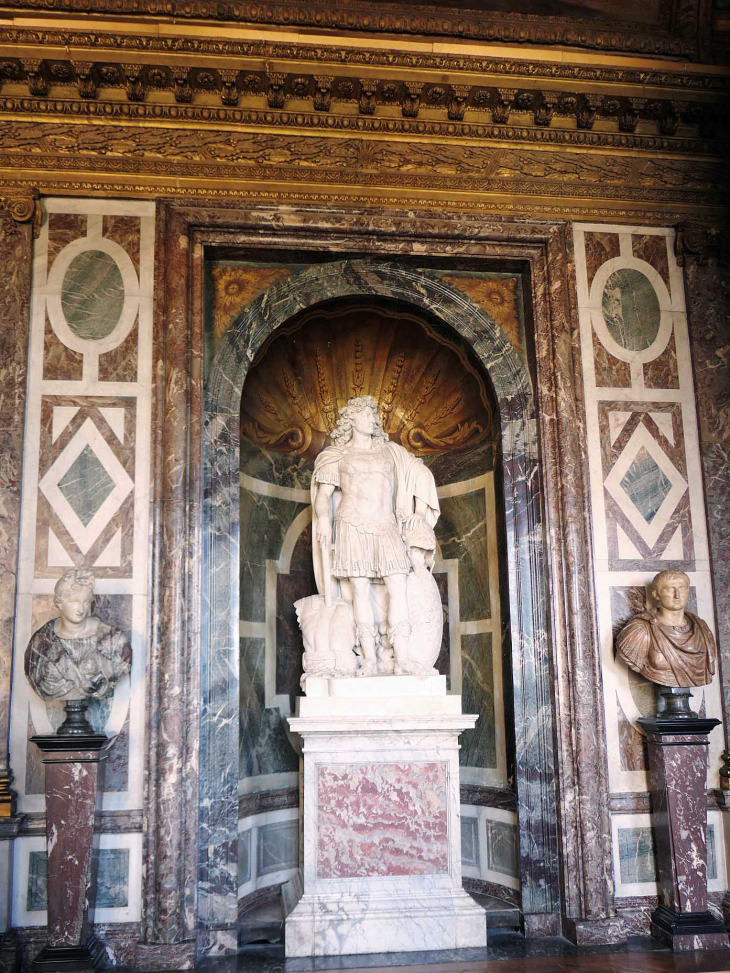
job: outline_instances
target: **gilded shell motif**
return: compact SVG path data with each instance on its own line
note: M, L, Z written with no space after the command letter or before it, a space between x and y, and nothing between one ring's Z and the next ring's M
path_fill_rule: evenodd
M492 418L490 399L484 380L459 345L455 334L453 342L411 312L361 303L314 308L278 330L260 352L247 375L242 397L241 430L244 436L262 448L313 458L325 445L338 417L338 411L352 396L373 395L378 401L383 424L391 439L418 455L438 454L479 443L490 433Z

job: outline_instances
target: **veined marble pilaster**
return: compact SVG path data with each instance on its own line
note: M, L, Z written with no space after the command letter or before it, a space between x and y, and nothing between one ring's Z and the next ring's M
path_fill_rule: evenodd
M17 832L15 788L9 750L12 660L20 519L23 419L26 387L27 347L32 258L33 226L31 222L16 222L10 218L0 222L0 262L5 269L0 282L0 318L5 325L0 332L0 454L3 458L0 476L0 841L9 841ZM9 845L0 849L0 872L6 875L9 888L11 850ZM0 933L7 928L9 917L8 890L0 903ZM33 200L28 200L32 212Z

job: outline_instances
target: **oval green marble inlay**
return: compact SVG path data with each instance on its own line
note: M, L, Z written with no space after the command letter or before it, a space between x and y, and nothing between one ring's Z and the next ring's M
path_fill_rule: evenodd
M80 338L88 340L99 340L109 335L119 322L124 302L124 286L120 270L111 256L100 250L89 250L81 253L72 260L65 274L61 289L61 301L64 315L70 329Z
M627 350L641 351L649 347L656 339L660 323L660 309L657 294L649 279L642 273L634 269L626 268L615 271L608 279L604 288L602 303L603 315L609 331L614 340Z

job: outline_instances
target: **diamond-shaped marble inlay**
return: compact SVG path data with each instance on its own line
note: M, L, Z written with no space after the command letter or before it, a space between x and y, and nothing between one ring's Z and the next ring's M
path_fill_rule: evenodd
M627 470L620 482L621 486L647 522L651 523L671 489L671 484L651 455L642 447Z
M87 418L39 482L40 489L82 553L86 554L134 487L133 481L92 420Z
M79 455L62 478L58 482L59 488L85 527L87 526L114 488L114 483L91 447L87 445Z
M645 425L642 423L636 427L605 480L605 487L641 539L650 547L654 547L671 518L687 488L687 482Z

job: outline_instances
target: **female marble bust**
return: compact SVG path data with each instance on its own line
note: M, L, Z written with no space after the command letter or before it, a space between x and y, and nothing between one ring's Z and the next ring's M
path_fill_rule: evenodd
M47 700L103 699L111 694L118 679L131 670L132 650L124 633L108 625L92 614L94 575L88 571L69 569L58 581L54 590L54 602L61 614L44 625L32 636L25 653L25 673L37 694Z
M390 441L382 427L375 399L370 395L350 399L340 411L340 419L331 434L332 445L324 449L316 458L312 486L314 529L313 559L319 592L324 593L328 584L338 603L351 602L355 626L355 638L361 662L357 675L371 675L378 672L409 673L417 668L416 660L410 657L412 626L409 616L408 579L414 568L404 534L422 525L431 529L440 515L434 478L424 463L401 446Z

